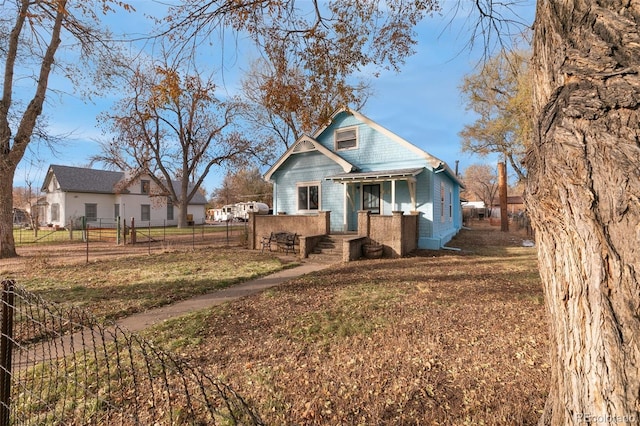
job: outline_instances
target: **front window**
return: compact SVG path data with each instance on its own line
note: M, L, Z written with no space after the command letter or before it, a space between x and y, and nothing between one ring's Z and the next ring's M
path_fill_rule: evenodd
M115 205L114 203L114 218L116 218L116 219L120 217L120 204L116 203Z
M85 204L85 217L87 221L96 221L97 219L97 204L92 203L90 204Z
M144 221L150 221L150 210L151 212L150 205L148 204L144 204L142 205L141 206L141 220Z
M343 150L352 149L357 147L357 128L352 128L336 130L335 135L335 150Z
M141 180L141 194L149 194L150 192L150 181L148 180Z
M312 184L305 184L298 186L298 210L302 211L309 210L319 210L320 201L319 196L320 195L319 188L319 184L316 183Z
M363 185L363 210L369 210L373 214L380 214L380 184L374 185Z

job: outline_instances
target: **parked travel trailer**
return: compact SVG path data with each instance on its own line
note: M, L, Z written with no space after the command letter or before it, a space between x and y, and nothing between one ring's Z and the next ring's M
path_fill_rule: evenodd
M234 209L233 216L235 220L243 221L247 221L249 217L249 212L254 212L257 214L269 214L269 208L267 204L259 202L253 201L248 202L243 202L234 204Z
M226 205L221 208L209 209L207 213L209 220L220 222L236 220L237 221L248 221L249 213L253 211L257 214L268 214L270 210L267 204L259 202L252 201L250 202L244 202Z
M229 221L233 219L234 205L226 205L221 208L216 208L207 210L207 216L209 220L217 221L218 222Z

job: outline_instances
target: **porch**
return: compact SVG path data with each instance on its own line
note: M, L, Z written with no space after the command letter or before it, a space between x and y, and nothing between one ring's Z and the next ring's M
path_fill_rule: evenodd
M407 215L400 211L395 211L390 215L376 215L367 210L358 212L357 231L352 234L346 234L342 239L342 262L348 262L362 258L362 245L367 244L375 244L382 245L384 257L393 258L402 257L416 250L418 242L418 211ZM253 250L261 249L261 241L263 237L268 237L271 233L283 232L296 233L299 237L298 255L302 258L308 258L325 236L330 235L330 211L320 211L316 214L302 215L257 215L253 213L249 214L247 242L248 248Z

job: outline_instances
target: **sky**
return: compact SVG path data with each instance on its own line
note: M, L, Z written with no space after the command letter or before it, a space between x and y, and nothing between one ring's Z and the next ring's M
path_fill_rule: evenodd
M454 0L444 0L443 14L425 18L417 27L418 41L415 54L408 59L400 72L386 71L372 81L374 94L359 112L401 137L448 164L454 170L457 163L461 174L469 165L483 163L495 165L497 159L490 157L484 158L461 152L459 132L474 121L474 116L466 110L459 88L465 75L476 72L482 59L483 47L480 42L471 51L467 46L470 37L468 19L461 12L453 19L448 8ZM100 152L97 140L105 138L95 118L101 113L110 109L118 97L116 92L88 103L74 96L66 96L47 102L44 112L47 116L53 133L71 134L57 153L52 153L43 146L33 146L20 165L15 175L14 186L24 186L29 182L39 189L49 164L58 164L83 167L88 165L90 156ZM152 0L129 0L139 12L124 16L120 14L113 24L116 30L145 32L139 14L158 5ZM242 70L248 67L243 61L251 59L240 53L235 61L227 61L224 77L227 91L234 92ZM521 0L516 12L528 22L532 23L535 11L535 0ZM221 185L224 170L209 174L203 185L208 194ZM471 0L460 0L463 5L471 4Z

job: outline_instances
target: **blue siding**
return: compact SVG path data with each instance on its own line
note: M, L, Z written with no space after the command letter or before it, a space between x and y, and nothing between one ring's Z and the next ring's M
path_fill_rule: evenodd
M358 168L360 172L413 168L425 168L416 178L416 209L419 213L419 227L418 244L420 248L438 249L444 245L455 235L462 225L461 210L459 199L460 188L457 182L444 171L435 172L425 158L415 151L365 123L358 120L354 115L343 112L336 116L330 125L315 137L316 141ZM347 224L344 223L344 185L326 179L326 177L343 173L343 169L332 159L317 151L291 154L271 176L274 183L274 212L286 212L290 214L299 214L297 207L297 182L320 182L320 209L331 212L331 232L354 229L357 222L357 211L362 208L362 183L348 186L351 202L347 202ZM381 214L388 215L397 210L407 213L412 210L409 187L406 181L396 181L396 205L391 204L391 181L381 182ZM357 148L335 151L334 134L336 129L356 127L358 140ZM441 185L443 185L445 197L444 210L441 201Z
M359 121L353 116L341 112L332 123L316 140L329 149L335 152L347 161L355 165L362 171L369 171L389 169L395 169L425 166L425 161L414 152L398 143L390 141L388 137L365 124ZM335 129L356 126L358 130L358 148L354 149L335 151L334 140Z

